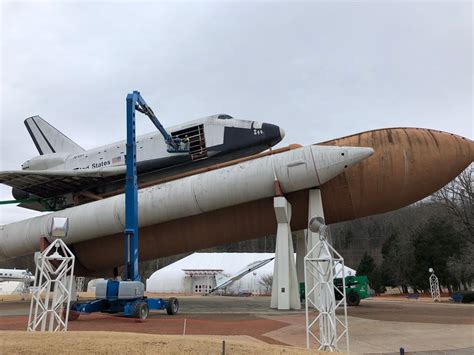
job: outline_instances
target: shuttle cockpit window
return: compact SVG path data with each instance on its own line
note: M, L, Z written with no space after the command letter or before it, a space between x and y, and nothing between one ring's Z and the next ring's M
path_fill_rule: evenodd
M225 114L221 114L220 116L219 114L217 118L220 119L233 119L233 117L229 115Z

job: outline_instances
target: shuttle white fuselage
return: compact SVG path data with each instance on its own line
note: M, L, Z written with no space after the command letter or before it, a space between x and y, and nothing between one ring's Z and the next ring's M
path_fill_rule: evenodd
M34 277L28 270L18 269L0 269L0 282L12 281L25 282L23 281L30 282L34 281Z

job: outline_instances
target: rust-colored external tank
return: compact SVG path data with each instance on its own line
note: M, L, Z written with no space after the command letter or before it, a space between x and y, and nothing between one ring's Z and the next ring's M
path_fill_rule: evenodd
M370 147L374 148L374 154L321 186L326 223L334 223L386 212L409 205L433 193L453 179L474 161L474 144L471 140L448 133L426 129L408 128L393 128L365 132L321 143L319 145ZM221 245L237 241L256 238L276 233L276 225L272 198L266 198L140 228L140 260L144 260ZM123 233L115 234L73 244L82 275L104 275L123 263ZM286 194L293 207L292 230L306 229L308 213L308 189Z
M342 174L323 185L321 189L327 223L334 223L395 210L418 201L440 189L470 165L474 159L474 141L453 134L429 129L407 128L392 128L369 131L321 143L323 145L365 146L374 148L374 154L362 162L348 169Z

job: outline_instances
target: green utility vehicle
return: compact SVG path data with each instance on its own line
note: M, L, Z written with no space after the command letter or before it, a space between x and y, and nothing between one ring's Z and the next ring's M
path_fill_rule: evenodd
M361 300L370 297L369 291L368 280L367 276L345 276L346 295L346 299L347 305L352 306L358 306ZM335 278L334 283L335 287L342 291L343 283L342 278ZM340 293L336 292L336 299L342 299Z
M367 298L371 297L369 291L368 280L367 276L346 276L345 279L346 293L346 297L347 305L352 306L358 306L361 300ZM334 283L335 287L342 291L343 283L342 278L335 278ZM302 302L305 298L305 284L300 282L300 299ZM335 296L338 301L342 298L339 292L335 292Z

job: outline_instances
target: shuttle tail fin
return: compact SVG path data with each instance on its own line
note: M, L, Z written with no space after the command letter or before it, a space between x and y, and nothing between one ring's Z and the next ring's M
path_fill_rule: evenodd
M79 153L85 150L39 116L33 116L28 118L24 122L26 127L36 147L41 155L53 153Z

